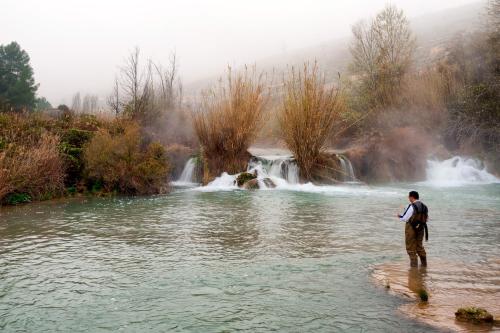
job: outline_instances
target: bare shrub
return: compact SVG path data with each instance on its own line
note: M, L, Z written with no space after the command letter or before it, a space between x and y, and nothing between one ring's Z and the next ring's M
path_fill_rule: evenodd
M142 194L165 193L168 188L168 175L169 167L164 147L160 144L155 142L151 143L145 148L141 147L140 127L134 122L121 122L108 130L102 129L97 132L84 150L84 156L86 177L95 184L101 184L106 191L116 191L127 194Z
M340 90L333 87L326 87L324 76L319 74L317 66L311 66L306 63L301 71L291 70L288 77L284 82L284 94L282 107L279 116L279 122L283 138L287 146L292 152L298 164L302 178L306 180L312 180L314 168L318 166L323 149L332 129L345 107L343 95Z
M360 98L364 103L364 107L381 109L398 103L400 90L405 75L409 70L416 44L415 39L410 29L410 25L403 12L392 5L387 5L370 23L360 22L353 26L352 30L354 38L350 48L353 59L351 67L360 80Z
M255 138L260 127L264 114L265 97L262 76L248 69L233 76L229 68L226 82L220 81L218 86L204 94L201 109L193 114L193 122L195 131L202 149L205 173L204 178L205 183L223 171L234 173L244 170L249 157L247 150Z
M44 133L36 144L30 145L18 145L10 144L7 148L0 152L0 202L4 200L9 194L27 194L32 200L40 200L60 195L64 190L64 169L63 162L58 151L59 138L53 134Z

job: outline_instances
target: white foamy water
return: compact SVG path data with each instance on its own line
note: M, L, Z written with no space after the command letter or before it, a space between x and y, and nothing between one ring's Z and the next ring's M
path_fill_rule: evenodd
M197 185L197 184L194 178L194 173L196 165L196 159L194 158L190 158L186 163L186 164L178 180L172 182L172 185L177 186L193 186Z
M373 194L374 192L381 193L385 195L398 195L397 190L385 189L375 189L360 183L351 183L343 185L317 185L310 182L304 183L299 183L299 169L291 157L278 156L271 156L267 155L252 159L249 163L247 172L257 174L257 179L261 190L283 190L301 192L330 194L335 195L362 195ZM239 174L231 175L225 172L205 186L198 187L194 190L208 192L227 191L240 189L236 184L236 180ZM354 179L354 172L350 163L347 158L344 158L348 161L347 168L351 167L351 173L347 174L349 180ZM274 183L275 187L267 186L264 181L267 177Z
M443 161L431 160L427 162L427 168L426 172L427 178L424 183L428 185L439 186L458 186L474 184L481 184L496 183L500 182L500 179L489 173L483 163L476 159L456 156L454 157Z
M340 160L342 171L344 177L344 181L346 181L353 182L357 180L355 176L354 171L352 164L349 159L344 156L345 155L337 154L338 159Z

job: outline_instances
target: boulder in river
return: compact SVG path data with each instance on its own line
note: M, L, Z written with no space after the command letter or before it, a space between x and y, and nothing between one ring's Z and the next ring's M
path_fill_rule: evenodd
M242 188L250 190L255 189L259 189L261 186L261 184L257 178L254 178L247 181L241 186ZM264 185L265 188L275 188L276 184L269 178L265 178L261 180Z
M257 176L258 175L247 172L241 172L236 179L236 182L239 187L242 187L243 185L251 180L256 180Z
M248 190L255 189L260 189L258 179L254 178L255 179L251 179L245 182L241 187Z

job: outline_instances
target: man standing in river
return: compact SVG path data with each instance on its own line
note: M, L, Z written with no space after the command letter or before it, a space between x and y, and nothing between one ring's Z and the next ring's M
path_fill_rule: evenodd
M428 238L427 229L428 208L419 199L419 193L415 191L411 191L408 198L410 203L403 214L397 216L401 221L405 222L405 239L406 249L410 259L410 267L418 267L418 261L417 254L421 261L421 266L427 266L426 253L423 244L424 233L427 241Z

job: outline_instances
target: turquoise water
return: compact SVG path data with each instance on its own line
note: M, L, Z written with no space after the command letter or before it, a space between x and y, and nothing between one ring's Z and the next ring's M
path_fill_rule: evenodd
M421 185L396 184L388 186L299 187L295 190L227 191L206 192L193 189L178 189L169 195L143 198L96 198L49 202L2 209L0 219L0 331L5 332L230 332L237 331L260 332L432 332L436 329L408 319L396 309L407 300L395 297L373 283L370 276L374 265L406 259L403 236L403 224L394 217L406 203L407 190L418 189L430 209L430 239L426 246L431 266L434 258L462 264L482 262L498 258L500 251L500 184L440 188Z

